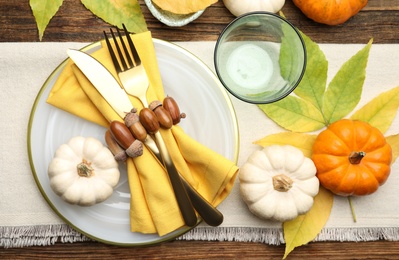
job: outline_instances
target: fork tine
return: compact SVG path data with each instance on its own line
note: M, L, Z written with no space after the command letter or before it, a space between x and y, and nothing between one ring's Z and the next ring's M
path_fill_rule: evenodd
M116 37L115 36L114 32L113 31L111 27L110 30L110 31L115 44L116 49L119 55L120 60L122 64L122 68L123 70L128 69L128 66L127 65L124 57L121 50ZM119 40L122 41L122 39Z
M136 64L136 66L139 66L141 63L141 61L138 54L133 42L127 29L124 24L122 24L124 31L127 37L126 37L128 41L129 45L130 48L133 55L134 60Z
M105 39L110 55L115 68L117 72L122 72L122 69L120 65L118 60L117 59L116 55L112 47L107 35L105 31L103 31Z
M123 50L124 50L127 61L129 63L129 67L133 67L134 65L133 61L125 44L125 41L123 39L120 31L118 27L117 29L116 27L118 35L121 43L122 45ZM128 35L125 36L129 37Z

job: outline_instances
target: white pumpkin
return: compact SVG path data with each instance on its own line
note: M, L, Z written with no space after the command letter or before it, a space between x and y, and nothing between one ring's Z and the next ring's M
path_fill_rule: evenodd
M241 196L253 214L263 219L269 219L282 222L294 219L299 215L308 212L313 204L314 198L317 194L319 190L319 181L316 175L316 168L312 160L304 156L302 152L297 148L287 145L272 145L266 147L262 150L254 152L243 165L240 170L239 176Z
M61 145L56 151L54 157L50 163L48 169L48 174L51 187L55 193L68 203L83 206L90 206L104 201L112 195L113 189L118 183L120 176L120 172L118 168L118 164L110 150L106 147L97 139L90 137L86 138L79 136L70 139L68 143Z
M225 6L233 15L238 16L242 15L246 13L257 11L264 11L269 12L276 13L281 10L285 3L285 0L223 0Z

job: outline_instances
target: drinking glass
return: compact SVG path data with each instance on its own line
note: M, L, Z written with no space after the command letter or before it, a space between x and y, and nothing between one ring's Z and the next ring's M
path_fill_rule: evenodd
M214 62L217 75L222 83L228 91L236 97L246 102L258 104L265 104L277 101L288 95L294 90L301 80L305 71L306 65L306 50L304 42L299 32L290 22L276 14L267 12L251 12L243 15L235 19L223 30L216 43L214 54Z

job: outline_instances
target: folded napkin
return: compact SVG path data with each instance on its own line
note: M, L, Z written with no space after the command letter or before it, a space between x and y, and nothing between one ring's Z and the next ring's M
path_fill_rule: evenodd
M184 223L165 169L145 146L143 155L134 159L129 158L127 162L128 178L131 195L130 222L132 232L151 233L157 233L161 236L182 227ZM228 196L234 184L238 168L234 163L199 143L186 134L179 126L173 126L170 130L160 129L166 145L178 170L184 177L203 197L216 206ZM102 97L72 61L69 61L58 78L47 100L48 103L80 117L105 127L109 127L109 122L113 120L123 121ZM150 87L147 93L149 103L154 100L163 100L165 96L159 71L151 33L146 32L131 36L135 44L150 81ZM90 55L102 62L116 78L118 78L104 41L101 48ZM133 105L139 110L142 108L140 101L133 96L129 96Z

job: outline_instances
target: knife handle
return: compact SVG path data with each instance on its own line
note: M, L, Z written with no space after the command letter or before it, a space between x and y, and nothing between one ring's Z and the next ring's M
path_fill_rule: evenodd
M202 218L204 222L211 226L218 226L222 223L224 218L222 213L214 207L204 198L182 177L181 179L189 197L194 207L197 212Z
M197 224L197 217L192 204L189 198L186 190L183 185L182 181L176 168L170 156L166 146L159 131L154 133L155 137L160 153L168 174L173 189L175 193L175 196L185 223L187 226L192 227Z
M217 226L222 223L224 218L221 212L219 211L204 198L185 180L183 176L179 172L179 175L193 206L197 212L202 218L204 222L211 226ZM160 162L162 162L162 158L160 154L159 150L155 142L149 134L144 142L146 146L150 149Z

